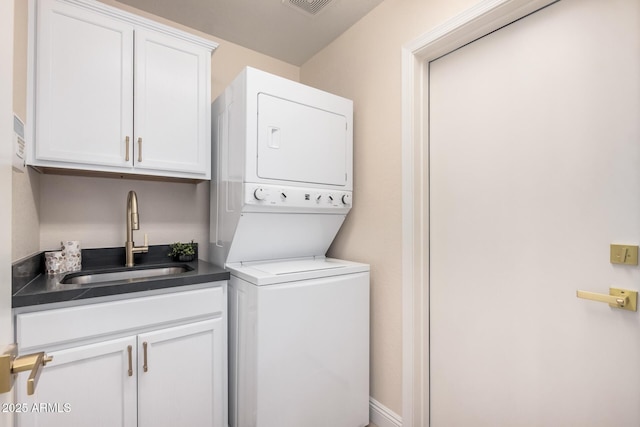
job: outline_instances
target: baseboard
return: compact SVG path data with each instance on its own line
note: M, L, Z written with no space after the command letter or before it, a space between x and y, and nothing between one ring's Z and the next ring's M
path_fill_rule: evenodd
M402 427L402 418L398 415L386 407L376 400L370 397L370 405L369 414L370 421L378 427Z

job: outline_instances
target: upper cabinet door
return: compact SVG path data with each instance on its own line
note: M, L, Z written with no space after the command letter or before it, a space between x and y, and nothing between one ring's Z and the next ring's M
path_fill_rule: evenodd
M38 4L36 51L36 79L35 136L36 142L35 161L51 161L64 162L73 169L76 163L119 168L132 166L131 156L127 154L127 137L132 147L133 128L133 27L129 24L95 12L51 0L42 0Z
M210 178L210 80L209 82L211 50L167 35L144 30L135 30L135 90L134 105L135 129L134 164L136 169L146 169L158 171L169 171L179 174L196 175L206 179Z

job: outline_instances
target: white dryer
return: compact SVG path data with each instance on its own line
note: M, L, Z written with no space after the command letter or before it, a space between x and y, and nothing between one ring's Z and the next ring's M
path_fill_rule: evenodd
M229 421L231 427L361 427L368 425L369 395L369 265L325 258L325 254L351 208L352 196L352 101L251 68L246 68L213 104L213 159L212 163L210 256L213 263L227 268L232 273L229 285Z
M351 207L353 182L352 137L353 103L349 100L251 68L246 68L212 104L213 143L212 158L211 209L210 247L213 261L218 265L234 262L324 255Z

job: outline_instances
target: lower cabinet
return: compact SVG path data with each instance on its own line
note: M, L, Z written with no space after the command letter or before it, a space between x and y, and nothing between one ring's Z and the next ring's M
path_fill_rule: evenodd
M21 427L95 426L114 427L152 427L175 426L226 427L226 319L223 312L217 312L210 318L166 327L146 328L135 334L75 345L70 343L57 350L49 351L51 344L30 351L43 351L54 358L41 371L34 395L28 397L26 389L28 373L21 373L16 382L16 426ZM121 313L128 306L117 303L105 303ZM98 318L86 321L101 323L106 319L99 318L109 311L102 306ZM46 311L37 314L46 316L32 323L47 322ZM53 316L53 324L61 321ZM30 324L22 318L24 326ZM21 325L18 315L18 330Z
M128 376L128 348L136 349L136 337L130 337L74 347L68 349L47 353L54 358L43 370L37 384L36 393L32 396L26 396L26 374L21 374L15 386L17 394L16 399L17 408L21 408L17 414L17 425L23 427L112 426L132 427L137 425L136 401L137 389L135 376Z
M216 396L222 396L222 382L217 378L221 369L222 343L221 318L142 334L138 336L138 360L137 367L138 389L138 427L176 426L209 426L222 427L221 423L216 422L216 414L222 414L222 399L215 399ZM162 405L158 402L167 402Z

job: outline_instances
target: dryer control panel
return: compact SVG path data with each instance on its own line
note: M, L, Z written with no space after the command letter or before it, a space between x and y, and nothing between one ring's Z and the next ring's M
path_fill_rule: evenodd
M258 207L266 208L259 210L276 211L312 211L316 212L320 211L328 213L344 213L350 209L352 204L352 192L346 191L311 188L305 188L289 186L266 185L260 184L245 184L244 199L245 206Z

